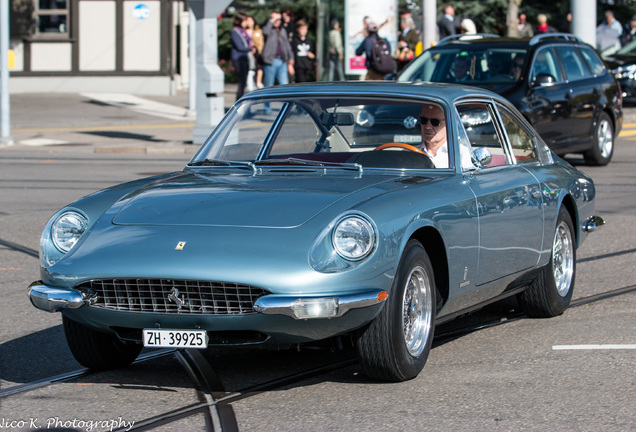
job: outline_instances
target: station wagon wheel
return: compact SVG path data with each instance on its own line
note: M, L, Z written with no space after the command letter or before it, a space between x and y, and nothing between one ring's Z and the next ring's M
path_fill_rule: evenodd
M356 344L360 363L366 375L375 379L394 382L407 380L416 377L424 366L428 357L433 339L435 315L435 295L436 291L432 265L422 245L414 240L410 240L406 247L388 299L383 309L373 322L358 335Z
M517 297L522 310L529 316L534 317L552 317L562 314L568 307L572 297L575 278L576 258L576 250L573 225L570 215L565 208L561 208L559 213L552 243L550 262L544 268L529 288Z
M602 112L600 116L595 132L594 139L594 146L584 154L585 161L590 165L603 166L608 164L612 158L614 149L614 135L612 122L607 113Z
M113 369L126 366L133 362L136 359L143 347L141 343L128 342L120 340L116 335L97 331L76 322L63 315L63 325L66 338L69 347L74 357L82 365L91 369L100 370Z

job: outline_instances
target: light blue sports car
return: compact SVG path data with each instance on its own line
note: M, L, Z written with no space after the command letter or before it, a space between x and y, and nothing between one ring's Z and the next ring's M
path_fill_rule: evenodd
M68 345L79 363L94 369L121 367L133 361L143 347L205 348L220 344L303 343L345 334L355 341L361 367L370 378L398 382L418 376L429 354L436 325L513 294L529 316L547 317L561 314L570 304L575 280L576 250L588 233L605 222L594 213L595 186L589 177L554 155L513 106L492 92L473 88L432 83L344 82L280 86L252 92L235 104L184 170L123 184L87 196L55 213L44 229L40 245L41 277L28 288L33 306L46 311L61 311ZM400 121L389 125L375 118L374 112L400 112Z

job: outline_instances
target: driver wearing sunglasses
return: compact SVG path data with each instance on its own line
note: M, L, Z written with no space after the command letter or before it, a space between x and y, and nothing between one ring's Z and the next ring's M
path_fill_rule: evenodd
M445 115L441 107L434 104L423 104L418 119L421 129L423 143L419 148L427 154L434 164L436 168L449 168L449 153L447 141L447 132ZM462 168L467 169L471 169L475 168L471 159L471 149L460 146L460 163Z
M436 168L449 168L449 158L447 141L446 124L444 113L440 106L432 104L423 104L420 114L418 118L424 143L420 148L426 153L433 162Z

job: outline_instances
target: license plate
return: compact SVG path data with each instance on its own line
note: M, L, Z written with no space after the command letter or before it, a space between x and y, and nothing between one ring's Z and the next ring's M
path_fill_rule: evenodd
M423 138L419 135L394 135L394 142L411 143L421 143Z
M189 330L167 329L143 329L143 344L145 347L166 348L197 348L202 349L207 348L208 342L208 336L206 330Z

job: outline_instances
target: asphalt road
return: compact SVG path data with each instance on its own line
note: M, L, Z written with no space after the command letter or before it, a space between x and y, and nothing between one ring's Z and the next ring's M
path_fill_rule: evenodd
M20 119L15 127L17 140L39 139L66 141L59 144L0 147L0 346L0 430L127 430L132 422L137 430L213 430L270 431L623 431L636 431L636 350L626 348L636 345L636 288L633 268L636 238L636 146L631 136L636 128L628 119L636 117L630 109L623 136L619 138L613 162L607 167L585 167L577 157L570 160L592 176L598 189L597 210L609 223L589 238L579 250L573 306L561 316L550 319L529 319L518 315L514 301L499 303L441 329L424 371L416 379L396 385L368 381L360 372L348 346L329 345L272 351L253 349L218 349L196 354L162 351L122 370L88 374L73 359L65 343L60 315L36 311L26 298L27 285L39 277L37 252L40 233L49 217L62 206L97 189L158 173L181 169L194 150L186 137L188 120L175 121L113 105L87 102L85 97L71 96L87 111L108 112L115 118L96 125L90 117L69 127L62 118L45 125ZM141 133L138 125L154 125ZM113 132L110 137L89 132ZM126 136L137 133L147 138Z

